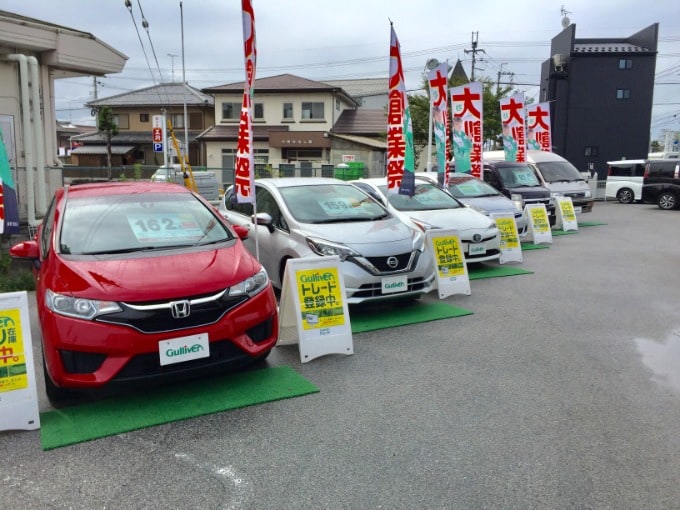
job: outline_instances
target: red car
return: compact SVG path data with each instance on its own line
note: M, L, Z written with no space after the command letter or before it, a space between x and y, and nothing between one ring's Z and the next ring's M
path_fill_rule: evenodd
M16 244L10 250L12 257L35 260L36 297L41 329L47 395L54 404L74 396L74 390L90 390L133 385L146 381L159 382L230 370L245 363L264 359L275 345L278 334L277 302L268 276L260 263L247 251L235 231L206 200L177 184L148 182L107 183L66 186L56 192L35 239Z

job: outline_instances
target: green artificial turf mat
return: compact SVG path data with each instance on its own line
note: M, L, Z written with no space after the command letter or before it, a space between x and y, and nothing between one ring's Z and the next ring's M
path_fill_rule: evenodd
M571 230L567 231L561 230L552 230L552 235L554 236L567 235L572 234L576 234L579 232L576 230Z
M352 333L357 333L425 322L473 314L473 312L441 302L425 303L418 302L408 303L395 302L381 306L376 305L363 307L359 309L350 309L350 316Z
M497 266L489 266L481 265L483 266L468 267L468 276L470 280L499 277L511 276L529 274L533 274L533 272L528 270L513 266L507 266L503 265Z
M578 226L581 227L599 226L603 225L607 225L607 223L603 222L578 222Z
M522 242L521 245L522 250L524 251L540 249L546 249L550 247L550 245L548 244L536 244L529 242Z
M194 380L170 387L154 388L143 393L114 397L40 413L42 450L47 450L171 422L204 415L317 392L318 388L287 366L280 366L234 373L225 376Z

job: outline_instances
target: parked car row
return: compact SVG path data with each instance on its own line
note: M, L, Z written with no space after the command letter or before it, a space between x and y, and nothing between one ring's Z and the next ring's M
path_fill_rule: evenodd
M608 173L606 185L606 198L616 198L621 204L629 204L635 202L640 202L657 204L659 208L667 210L678 208L680 201L680 159L672 159L626 160L608 161Z

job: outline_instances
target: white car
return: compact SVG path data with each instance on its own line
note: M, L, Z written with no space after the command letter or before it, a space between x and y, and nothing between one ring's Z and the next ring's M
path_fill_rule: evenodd
M434 261L427 250L423 232L403 222L401 218L355 186L341 179L314 177L292 178L264 178L255 180L256 204L237 202L233 186L226 191L219 210L231 224L246 227L251 232L244 243L251 253L259 256L259 261L266 269L274 286L281 290L287 259L339 255L348 304L397 299L415 299L436 288ZM394 288L404 288L397 293Z
M500 257L500 232L493 220L481 213L466 206L427 178L415 176L415 193L414 197L387 192L387 183L385 178L372 178L356 180L351 182L385 204L388 208L404 216L424 231L433 228L449 228L458 230L464 250L467 263L494 261Z

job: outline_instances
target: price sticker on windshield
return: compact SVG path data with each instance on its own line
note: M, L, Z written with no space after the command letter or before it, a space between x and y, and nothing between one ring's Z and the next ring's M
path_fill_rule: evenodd
M128 223L134 235L140 243L159 241L193 241L201 238L204 233L192 215L187 213L170 213L166 214L132 215L127 216Z

